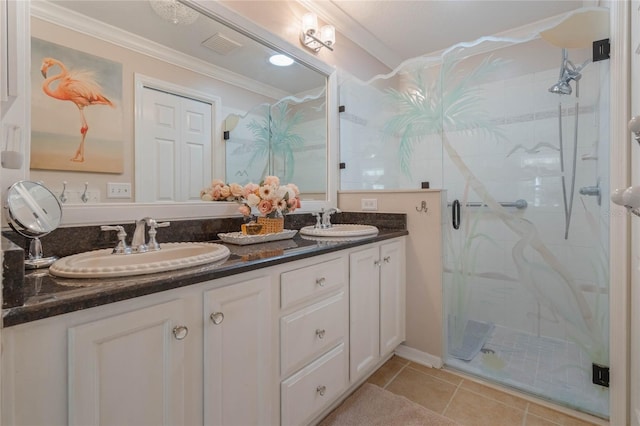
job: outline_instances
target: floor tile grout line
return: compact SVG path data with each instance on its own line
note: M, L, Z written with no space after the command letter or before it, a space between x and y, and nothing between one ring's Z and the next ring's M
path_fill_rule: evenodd
M383 389L387 390L386 389L398 376L409 364L408 363L404 365L403 365L395 375L384 385Z
M441 414L442 415L446 417L451 419L452 418L445 415L447 414L445 414L461 386L464 381L464 379L457 384L455 389L452 395L447 404L443 410Z
M522 426L526 426L527 422L528 413L530 402L527 401L525 406L523 419L522 422Z

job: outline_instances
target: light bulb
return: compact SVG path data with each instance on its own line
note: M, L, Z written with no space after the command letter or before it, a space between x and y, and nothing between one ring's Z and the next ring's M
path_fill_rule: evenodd
M335 43L335 27L331 25L326 25L320 28L320 39L325 43L330 46L333 46Z
M317 32L318 26L317 16L313 13L309 12L302 16L302 30L304 34L308 34L310 31L312 35Z

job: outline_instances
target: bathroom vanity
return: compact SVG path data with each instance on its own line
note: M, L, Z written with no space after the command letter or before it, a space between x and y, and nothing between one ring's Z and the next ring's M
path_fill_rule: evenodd
M17 425L85 424L246 425L268 424L299 425L316 423L388 358L405 337L405 230L381 230L378 235L357 240L321 242L297 236L291 240L242 247L229 245L232 255L221 263L128 279L78 280L39 276L44 293L28 298L23 306L4 310L2 423Z

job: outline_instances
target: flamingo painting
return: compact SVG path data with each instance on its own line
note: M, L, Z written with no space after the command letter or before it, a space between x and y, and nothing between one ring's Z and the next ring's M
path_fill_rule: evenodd
M45 94L55 99L63 101L71 101L76 105L80 113L82 123L80 128L81 140L75 154L70 161L79 162L84 162L84 147L85 141L89 127L84 112L85 107L93 105L107 105L112 107L116 107L110 100L101 93L102 89L98 83L93 79L92 73L85 71L68 71L66 67L61 61L51 58L44 58L41 67L41 73L45 79L42 85L42 88ZM49 69L55 66L60 67L60 72L54 76L46 77Z

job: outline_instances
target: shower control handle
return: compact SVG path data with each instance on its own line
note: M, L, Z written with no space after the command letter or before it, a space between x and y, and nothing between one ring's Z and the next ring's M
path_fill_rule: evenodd
M595 186L589 186L581 187L578 192L582 195L593 196L597 197L597 202L600 207L601 203L601 197L602 195L600 185L600 178L598 178L597 183Z

